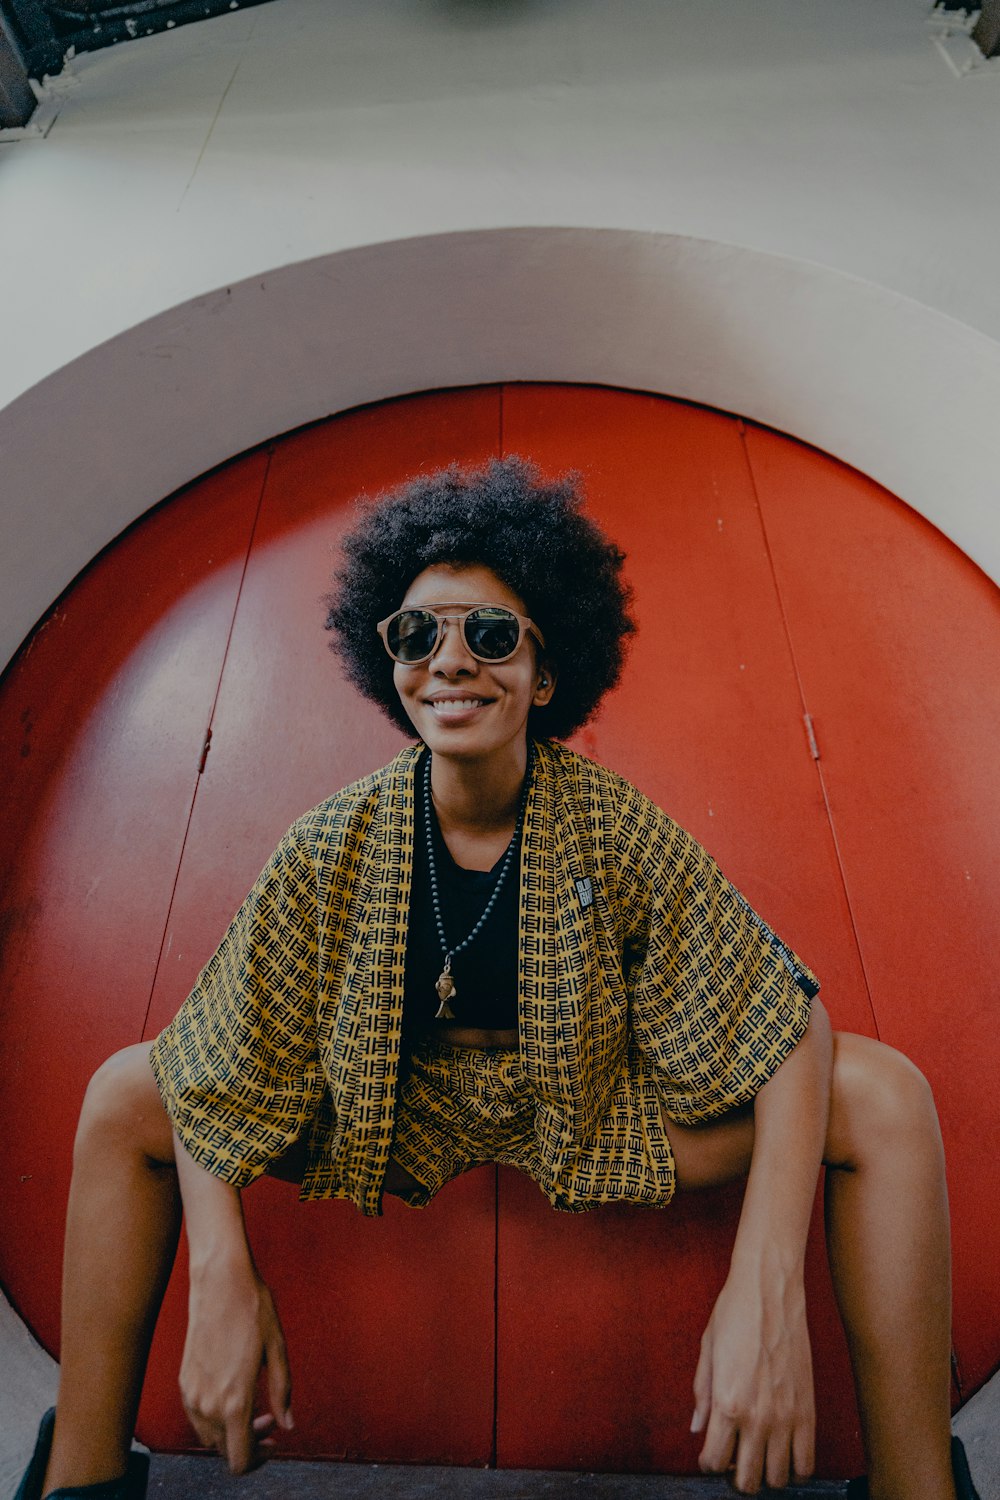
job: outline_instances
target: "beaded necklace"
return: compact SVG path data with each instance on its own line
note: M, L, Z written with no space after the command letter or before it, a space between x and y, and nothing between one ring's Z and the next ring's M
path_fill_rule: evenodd
M451 1020L456 1018L449 1002L458 992L451 971L452 959L472 943L484 926L493 909L512 863L522 830L533 761L533 748L529 742L528 761L514 831L505 853L499 874L486 906L477 923L462 941L450 947L444 929L432 836L433 814L431 787L431 753L427 753L424 779L425 825L432 905L439 938L444 956L444 968L434 985L440 1003L434 1019Z

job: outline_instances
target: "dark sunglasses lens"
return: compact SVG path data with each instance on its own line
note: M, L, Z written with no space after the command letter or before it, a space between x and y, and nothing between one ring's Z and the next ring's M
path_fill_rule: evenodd
M406 610L399 613L390 621L387 630L387 639L390 651L400 662L412 664L423 660L430 656L436 643L438 628L434 615L424 610Z
M498 607L478 609L467 615L464 628L466 641L471 652L482 660L499 661L511 656L518 645L519 625L515 616L507 610Z

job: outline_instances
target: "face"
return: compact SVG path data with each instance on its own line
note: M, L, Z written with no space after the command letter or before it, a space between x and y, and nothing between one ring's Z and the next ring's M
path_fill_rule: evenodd
M530 708L548 703L554 690L554 674L540 659L537 641L526 632L513 656L500 663L481 662L468 651L459 621L449 621L431 659L414 665L394 664L394 683L405 710L420 738L437 754L476 758L523 746ZM482 566L454 567L436 565L416 576L400 603L400 608L425 607L440 611L480 604L499 604L521 615L529 614L521 598L490 570Z

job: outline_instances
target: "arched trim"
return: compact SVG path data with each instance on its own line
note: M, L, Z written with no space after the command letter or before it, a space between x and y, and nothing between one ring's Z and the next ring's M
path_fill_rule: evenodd
M880 482L936 524L994 578L1000 578L1000 518L993 428L1000 401L1000 344L938 312L879 286L809 263L686 237L618 230L523 228L446 234L376 244L297 263L187 302L115 337L55 373L0 412L4 499L12 538L0 564L0 661L6 661L41 614L96 553L150 506L208 469L278 433L359 404L425 389L521 379L597 383L657 392L742 414L826 450Z

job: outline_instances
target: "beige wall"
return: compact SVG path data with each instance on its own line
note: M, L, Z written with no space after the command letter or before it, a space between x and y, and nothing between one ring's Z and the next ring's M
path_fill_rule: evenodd
M8 532L0 557L0 660L5 659L72 576L131 519L203 469L277 432L361 401L444 384L523 378L590 380L654 389L739 411L822 446L888 484L1000 578L1000 527L991 422L1000 404L1000 205L985 168L1000 127L1000 70L957 79L931 40L927 5L913 0L714 0L710 6L671 0L478 0L284 0L80 59L59 85L58 116L46 137L0 145L0 210L5 297L0 368L0 482Z

